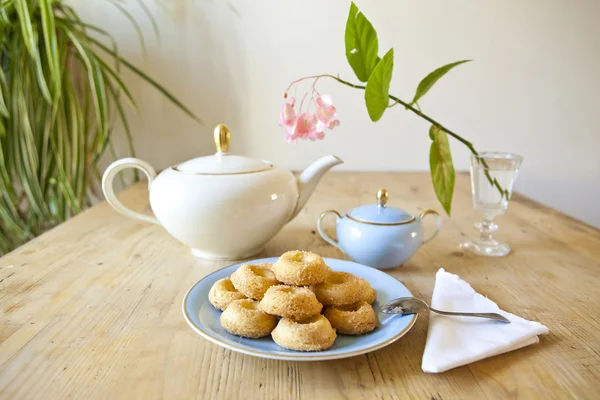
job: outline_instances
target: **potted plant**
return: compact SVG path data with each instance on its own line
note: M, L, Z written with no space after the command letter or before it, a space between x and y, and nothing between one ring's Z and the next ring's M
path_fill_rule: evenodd
M112 145L113 126L110 121L122 124L129 143L129 153L135 154L124 108L128 106L136 107L136 102L121 77L121 70L129 69L158 90L191 118L200 121L195 115L163 87L135 66L120 56L114 38L107 32L82 20L75 11L62 0L0 0L0 254L5 253L82 210L91 204L90 188L100 175L96 168L99 159ZM108 46L94 36L100 36L112 43Z

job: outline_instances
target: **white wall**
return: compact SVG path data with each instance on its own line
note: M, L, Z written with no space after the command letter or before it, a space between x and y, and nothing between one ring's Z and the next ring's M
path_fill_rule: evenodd
M239 16L222 0L145 1L159 21L162 36L160 44L152 35L150 24L134 1L129 7L146 33L149 54L143 58L133 28L106 0L71 0L86 20L111 31L117 37L122 53L170 89L204 119L205 126L198 126L152 89L135 78L128 79L140 101L141 115L132 117L138 155L160 168L213 150L211 131L215 124L225 122L233 129L233 151L267 159L285 167L300 168L316 157L333 152L347 162L339 169L356 170L428 170L428 123L399 108L390 109L379 123L371 123L363 103L363 92L323 80L320 92L332 94L343 124L320 143L287 144L277 119L283 92L290 81L301 76L329 72L355 81L345 59L343 36L349 1L304 0L300 1L231 0ZM396 66L390 92L409 100L419 80L434 68L455 60L470 58L476 60L451 72L420 102L424 111L475 143L478 149L504 150L524 154L525 160L516 190L600 228L600 156L599 102L600 88L600 2L593 0L477 0L427 0L357 0L358 4L379 32L381 54L394 46ZM467 169L468 153L457 141L451 143L457 169Z

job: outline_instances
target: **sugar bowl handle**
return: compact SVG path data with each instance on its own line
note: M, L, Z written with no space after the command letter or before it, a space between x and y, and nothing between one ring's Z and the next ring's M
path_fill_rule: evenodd
M427 209L429 210L425 210L419 217L419 220L421 220L426 216L430 214L434 216L435 217L437 222L437 226L435 232L428 238L423 240L422 244L426 244L432 240L438 235L441 228L441 218L438 212L434 211L435 210Z
M331 213L335 215L336 217L336 225L338 220L342 217L341 216L337 211L333 210L327 210L322 213L319 217L317 224L317 228L320 235L325 241L334 246L340 249L338 241L332 238L323 230L322 226L322 222L325 217L329 214Z

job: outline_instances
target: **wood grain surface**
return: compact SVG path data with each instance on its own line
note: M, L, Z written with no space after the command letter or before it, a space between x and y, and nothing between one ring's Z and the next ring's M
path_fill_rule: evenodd
M96 206L0 259L0 399L261 399L507 399L600 398L600 231L515 194L506 216L499 218L498 237L511 243L515 252L504 258L484 258L466 254L456 247L462 238L476 233L472 225L478 218L472 209L468 177L458 176L452 218L445 216L441 234L409 261L389 274L402 281L415 295L430 300L437 269L441 267L460 276L507 311L545 324L552 332L534 345L439 374L424 374L420 368L429 318L425 314L405 337L382 350L349 359L307 363L264 360L227 351L197 336L186 324L181 313L181 301L188 288L205 275L229 263L198 259L160 227L121 217L105 203ZM416 213L427 207L440 210L427 173L328 173L304 210L268 244L263 256L276 256L289 249L307 249L328 257L347 258L319 237L314 224L321 211L332 208L342 211L373 201L376 191L383 186L390 191L390 203ZM124 203L139 211L150 212L145 184L139 184L120 193Z

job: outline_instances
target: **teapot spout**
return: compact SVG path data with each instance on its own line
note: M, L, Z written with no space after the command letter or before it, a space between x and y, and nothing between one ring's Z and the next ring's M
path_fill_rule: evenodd
M316 186L324 174L336 165L343 163L343 161L337 157L332 155L328 155L317 160L303 171L298 178L299 192L299 196L296 207L290 219L292 219L301 211L312 194Z

